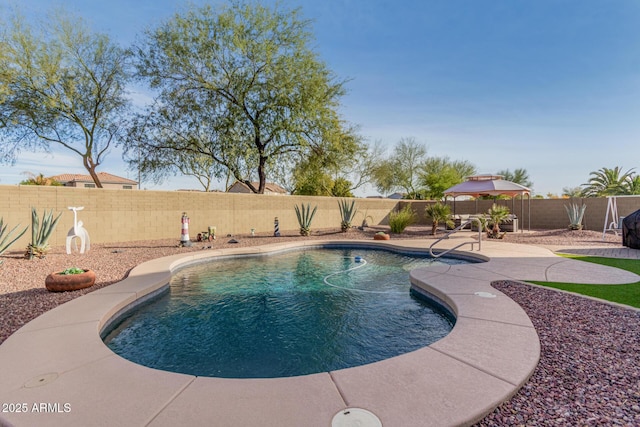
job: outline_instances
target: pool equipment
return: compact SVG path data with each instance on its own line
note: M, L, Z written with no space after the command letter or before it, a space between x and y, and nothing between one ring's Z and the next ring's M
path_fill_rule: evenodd
M347 427L351 426L372 427L382 427L382 423L376 415L366 409L358 408L346 408L338 413L333 417L331 427Z
M331 273L327 275L323 278L323 282L327 285L335 288L340 289L356 292L368 293L375 294L403 294L407 292L380 291L374 291L362 289L344 287L331 283L328 279L334 276L347 273L363 267L368 264L366 260L360 256L355 256L354 261L359 264L355 266L342 271ZM350 259L352 257L344 257Z

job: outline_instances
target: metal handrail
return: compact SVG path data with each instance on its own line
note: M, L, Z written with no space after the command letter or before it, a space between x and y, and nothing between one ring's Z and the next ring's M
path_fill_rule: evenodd
M434 246L441 241L449 238L449 236L455 233L475 221L477 221L478 225L478 251L482 250L481 249L482 233L482 221L478 218L470 218L463 223L449 232L444 236L438 239L430 245L429 250L430 255L435 258L438 258L465 245L470 244L472 251L476 242L464 242L452 248L446 250L437 254L434 254L433 249Z

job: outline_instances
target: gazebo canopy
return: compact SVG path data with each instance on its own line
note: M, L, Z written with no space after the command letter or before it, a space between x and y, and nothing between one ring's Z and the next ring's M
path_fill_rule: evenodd
M530 196L531 190L528 188L510 181L503 180L501 175L477 175L468 177L466 181L456 185L444 191L445 196L449 196L456 197L465 195L474 197L506 195L512 197L526 194Z

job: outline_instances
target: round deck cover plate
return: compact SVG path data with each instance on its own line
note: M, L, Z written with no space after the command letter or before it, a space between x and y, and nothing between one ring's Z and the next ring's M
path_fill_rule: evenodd
M332 427L382 427L381 421L371 412L361 408L348 408L341 411L334 416L332 422Z

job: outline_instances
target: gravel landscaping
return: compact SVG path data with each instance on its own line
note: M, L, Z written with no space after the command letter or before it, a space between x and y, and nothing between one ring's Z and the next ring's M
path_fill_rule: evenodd
M532 319L542 343L541 361L529 382L510 400L504 403L480 422L478 426L535 425L555 426L604 425L640 426L640 312L610 305L568 294L515 282L500 282L493 285L521 305ZM133 267L147 260L173 254L207 250L202 242L187 248L178 247L177 238L158 241L144 241L124 243L94 244L86 255L67 255L62 247L53 248L45 259L25 260L21 251L8 252L0 256L0 343L27 322L58 305L123 279ZM582 231L553 230L527 233L509 233L505 242L541 245L620 247L620 238L609 234L603 243L601 231ZM251 246L291 240L314 239L371 239L374 233L385 227L376 227L362 231L354 229L345 234L331 230L316 231L311 237L302 237L293 233L284 233L279 239L267 234L254 236L232 236L239 243L229 243L230 237L220 238L212 244L214 249L233 246ZM95 270L98 279L94 287L73 292L51 293L44 288L45 277L50 273L74 266ZM430 227L410 227L406 232L393 238L429 238Z
M531 378L517 393L514 397L497 408L477 425L484 426L640 426L640 311L626 309L560 292L515 282L495 282L494 287L503 292L522 306L532 320L541 341L541 359Z

